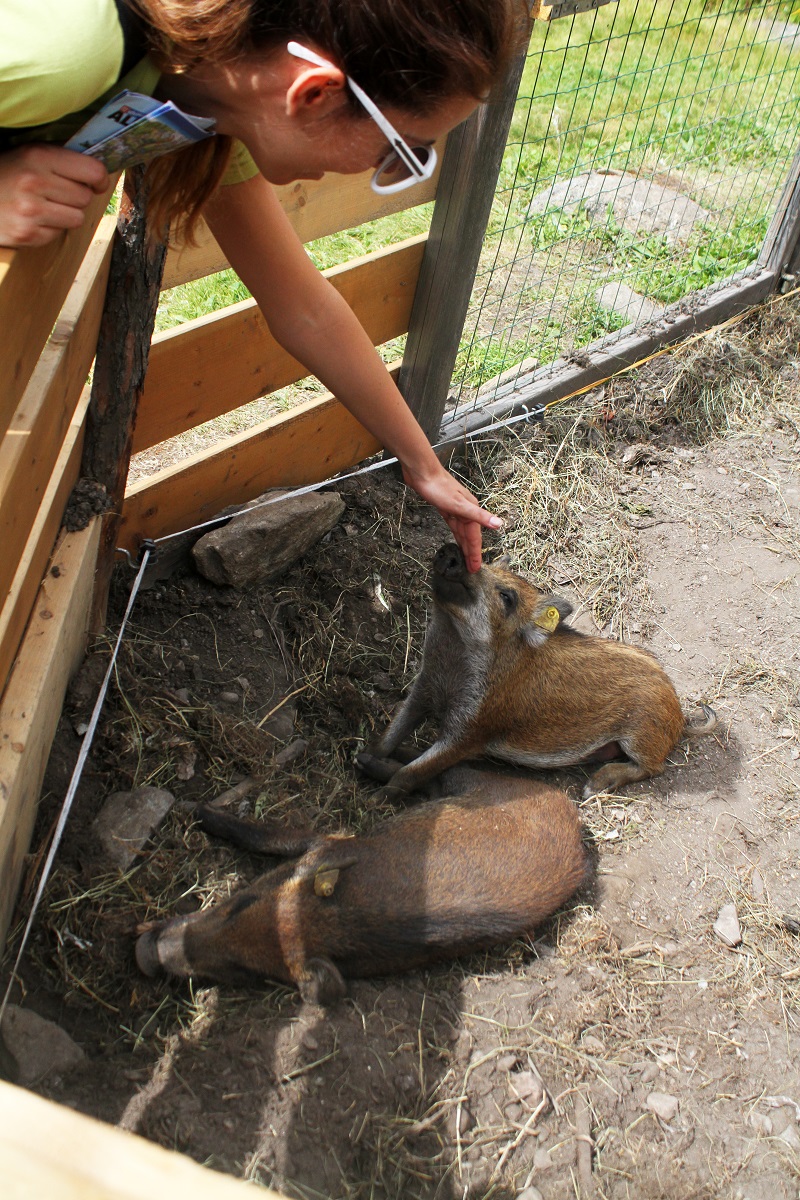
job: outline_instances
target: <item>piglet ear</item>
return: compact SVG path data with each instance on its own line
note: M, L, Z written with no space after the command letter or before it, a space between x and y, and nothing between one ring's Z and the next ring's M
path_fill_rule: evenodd
M532 647L541 646L556 629L562 619L573 611L571 604L562 597L551 595L541 597L532 614L530 622L523 628L522 633L526 643Z
M511 556L508 554L505 554L493 559L490 564L492 567L511 568Z
M297 981L301 997L306 1002L328 1007L334 1005L346 995L346 985L340 972L331 960L321 957L308 959L301 977Z

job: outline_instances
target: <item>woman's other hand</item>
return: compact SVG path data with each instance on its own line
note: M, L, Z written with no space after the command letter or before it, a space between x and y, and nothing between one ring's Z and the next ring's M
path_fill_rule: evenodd
M105 167L99 160L59 146L43 144L31 144L0 154L0 246L14 248L42 246L55 239L62 231L78 227L83 223L85 210L95 195L103 193L109 186L110 180Z

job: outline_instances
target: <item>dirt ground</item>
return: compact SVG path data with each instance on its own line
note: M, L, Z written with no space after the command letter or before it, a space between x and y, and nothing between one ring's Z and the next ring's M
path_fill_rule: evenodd
M552 411L541 423L470 446L455 463L469 483L506 521L506 532L486 539L487 552L508 550L516 567L571 599L578 628L648 646L663 663L690 713L700 699L714 706L721 722L713 737L678 749L663 776L582 804L583 771L552 773L579 805L596 862L596 878L531 940L407 977L350 983L348 999L327 1013L282 987L226 988L144 979L134 965L136 924L203 905L263 871L263 863L208 839L193 823L191 808L254 772L260 780L253 811L331 830L367 827L388 811L353 765L354 754L383 727L419 665L430 559L447 534L440 519L386 471L341 484L347 514L326 541L279 582L243 593L216 589L185 568L142 591L65 841L21 970L25 1005L59 1023L87 1052L85 1064L35 1090L228 1172L301 1198L490 1197L561 1198L786 1200L800 1196L800 619L798 518L800 514L800 304L795 296ZM180 802L125 877L99 864L89 825L108 793L148 783L170 788ZM105 644L90 656L69 696L50 763L19 921L27 912L42 847L60 805L107 656ZM741 925L741 944L729 948L712 930L721 907L733 903ZM114 632L133 577L126 567L116 578L109 627Z

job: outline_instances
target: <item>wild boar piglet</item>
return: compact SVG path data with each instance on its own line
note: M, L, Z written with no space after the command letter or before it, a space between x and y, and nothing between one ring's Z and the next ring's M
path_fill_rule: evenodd
M432 571L433 609L425 639L422 665L409 694L371 754L391 758L424 719L431 716L438 724L438 735L433 745L393 775L386 788L391 799L416 789L437 773L465 759L485 756L533 768L555 768L602 762L583 788L584 798L662 773L667 757L681 738L711 733L717 722L713 710L703 704L705 723L689 725L672 684L652 653L611 639L582 635L563 623L572 606L560 596L544 593L501 561L470 574L458 545L448 543L435 554Z

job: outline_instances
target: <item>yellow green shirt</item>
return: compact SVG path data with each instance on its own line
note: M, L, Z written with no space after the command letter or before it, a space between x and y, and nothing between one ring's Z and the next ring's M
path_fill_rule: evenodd
M160 71L148 56L142 59L120 78L125 45L115 0L0 0L0 146L16 145L28 141L65 142L108 99L123 88L153 96L160 78ZM237 183L252 177L259 171L243 144L236 143L225 183Z

